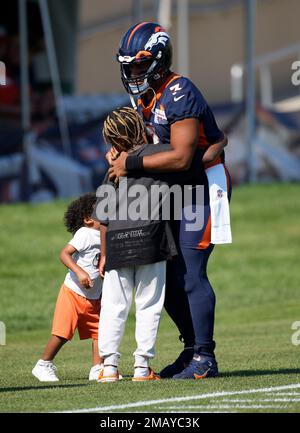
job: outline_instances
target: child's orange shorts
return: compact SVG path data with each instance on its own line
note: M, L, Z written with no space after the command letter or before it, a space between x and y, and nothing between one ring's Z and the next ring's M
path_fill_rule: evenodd
M71 340L77 328L81 340L90 338L94 339L98 339L98 330L100 310L100 300L91 300L79 295L63 284L61 287L57 300L53 319L52 334L66 339Z

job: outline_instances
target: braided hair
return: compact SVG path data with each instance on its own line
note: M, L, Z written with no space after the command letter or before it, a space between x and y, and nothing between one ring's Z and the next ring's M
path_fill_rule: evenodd
M104 140L106 144L111 144L118 152L127 151L137 145L145 144L145 138L146 130L144 122L138 112L132 108L128 107L121 107L123 108L118 108L109 114L104 122L103 131L102 131Z

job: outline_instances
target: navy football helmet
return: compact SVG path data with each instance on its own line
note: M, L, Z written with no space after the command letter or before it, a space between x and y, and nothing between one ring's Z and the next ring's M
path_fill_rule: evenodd
M169 35L166 32L159 24L150 22L142 22L135 25L128 30L123 37L120 43L119 50L117 54L117 59L120 64L121 70L121 78L124 86L127 92L132 95L136 95L144 93L148 88L152 87L154 82L161 79L168 72L172 62L172 48Z

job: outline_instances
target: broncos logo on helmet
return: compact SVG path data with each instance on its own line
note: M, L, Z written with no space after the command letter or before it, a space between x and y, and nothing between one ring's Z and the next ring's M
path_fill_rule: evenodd
M128 30L123 37L120 43L119 50L117 54L117 59L120 64L121 72L121 78L124 86L127 92L132 95L136 95L144 93L150 87L154 85L154 82L162 78L169 70L172 60L172 48L169 36L164 29L159 24L150 22L142 22L135 25Z
M165 46L169 39L169 35L165 32L159 32L151 35L151 36L144 48L146 49L144 50L151 50L153 46L157 45L157 44L161 43Z

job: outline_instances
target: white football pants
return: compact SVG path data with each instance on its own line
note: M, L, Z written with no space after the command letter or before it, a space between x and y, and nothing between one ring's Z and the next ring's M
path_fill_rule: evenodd
M161 261L156 263L144 265L124 267L106 272L103 284L100 316L99 325L99 350L100 356L104 357L104 364L118 366L120 356L119 347L124 331L127 318L132 302L134 287L136 290L135 298L136 312L136 327L135 336L137 344L137 348L134 353L135 359L135 366L147 367L149 364L149 359L154 357L155 353L155 345L165 294L166 266L166 261Z

